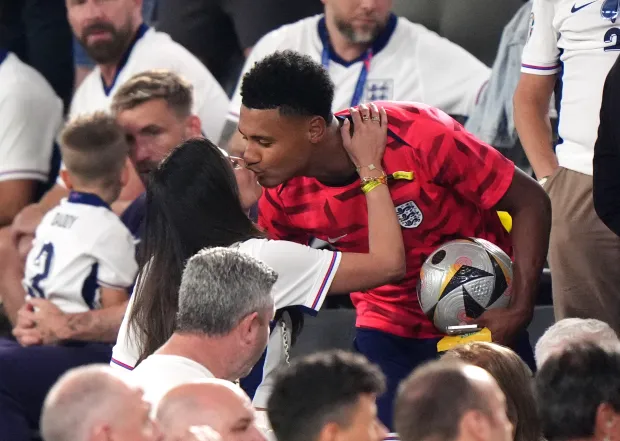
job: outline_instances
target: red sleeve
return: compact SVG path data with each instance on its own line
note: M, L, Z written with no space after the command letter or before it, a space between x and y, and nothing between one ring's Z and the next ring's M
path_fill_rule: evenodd
M430 178L435 184L452 189L463 197L485 209L490 209L498 203L506 193L512 181L515 172L514 164L494 148L477 139L456 122L452 120L453 127L436 121L429 121L423 130L424 134L420 143L420 136L416 136L420 153L419 163L424 165Z
M278 240L287 240L303 244L308 244L310 237L302 230L298 229L293 226L288 215L285 213L281 199L276 188L264 189L262 197L259 199L258 210L258 224L267 234L269 239Z

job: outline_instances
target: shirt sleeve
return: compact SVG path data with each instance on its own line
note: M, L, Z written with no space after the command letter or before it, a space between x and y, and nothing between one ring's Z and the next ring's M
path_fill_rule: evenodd
M130 336L129 327L129 319L133 306L135 296L133 294L129 300L118 334L116 343L113 348L112 353L112 357L110 363L111 366L122 371L132 371L139 357L139 350L134 337Z
M522 58L521 72L536 75L553 75L560 71L560 51L557 45L559 34L553 26L553 21L555 13L555 9L554 2L549 0L533 0L532 10L530 20L529 36L523 51Z
M341 260L341 253L327 250L320 250L288 241L276 240L252 240L241 245L240 249L263 261L278 274L278 279L272 290L277 310L289 306L302 306L308 309L310 313L314 314L320 309L337 271Z
M620 57L609 73L604 86L600 116L600 124L598 130L598 136L594 149L593 172L593 191L594 205L597 213L606 226L612 230L615 234L620 236L620 186L620 176L618 172L620 168L620 127L617 121L616 116L620 110Z
M271 189L264 189L263 196L259 199L258 208L258 224L267 234L270 239L287 240L303 244L307 244L310 239L310 235L302 230L296 228L292 225L283 205L280 197L278 194L278 187Z
M514 164L495 149L476 138L455 121L450 121L452 128L448 125L437 122L429 122L425 135L419 142L419 163L425 167L429 177L435 184L451 189L464 198L484 209L492 209L506 193L512 182L514 174Z
M463 48L447 39L440 36L430 31L425 31L421 36L416 52L416 58L419 62L423 97L423 102L430 105L441 109L451 115L469 116L479 97L480 92L489 79L491 71L487 66Z
M102 286L115 289L128 289L134 282L138 269L135 257L135 246L133 237L127 228L118 219L114 219L116 222L101 235L98 237L93 246L93 254L98 263L98 283Z
M0 100L0 118L2 122L0 126L0 181L23 179L42 181L47 181L50 168L50 162L55 138L62 122L62 101L56 97L46 97L31 93L24 93L20 92L9 93Z

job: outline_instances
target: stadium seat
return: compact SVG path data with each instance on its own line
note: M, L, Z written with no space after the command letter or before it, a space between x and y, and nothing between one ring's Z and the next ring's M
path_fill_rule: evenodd
M396 14L407 18L413 22L421 24L465 48L487 65L491 66L495 58L502 31L505 26L524 2L523 0L395 0L393 9Z

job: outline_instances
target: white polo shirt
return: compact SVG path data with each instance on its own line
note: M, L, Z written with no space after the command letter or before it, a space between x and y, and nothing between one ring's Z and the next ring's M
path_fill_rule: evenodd
M166 69L174 72L193 85L194 112L201 118L203 132L208 138L217 143L224 125L229 102L228 97L217 81L202 63L192 54L182 46L171 39L169 35L155 30L143 24L138 31L136 39L121 61L117 74L110 88L104 87L100 70L97 66L85 79L76 92L71 103L70 118L80 115L109 109L114 94L122 84L134 75L147 70L156 69Z
M302 306L311 314L316 314L321 307L339 266L342 253L325 250L319 250L288 241L276 241L264 239L251 239L238 244L238 249L262 261L273 269L279 276L272 290L276 309L281 309L288 306ZM286 358L284 335L280 323L276 323L270 336L264 364L262 368L262 380L256 391L253 401L255 407L265 408L273 386L273 375L276 369L285 362ZM140 351L135 338L128 329L128 322L135 296L131 296L112 354L111 366L127 371L133 369L140 355ZM140 278L139 276L136 289L140 290ZM290 333L287 337L290 343Z
M490 69L463 48L420 25L411 22L404 18L391 15L386 27L373 44L367 77L360 102L387 100L422 102L440 109L451 115L468 115L475 104L479 92L490 76ZM324 15L316 15L282 27L265 35L254 47L244 66L242 75L232 100L228 116L229 121L237 123L241 104L240 88L243 74L250 70L256 62L277 51L293 50L309 56L317 62L325 65L335 86L334 111L341 110L351 106L360 74L367 59L366 54L351 62L344 61L332 50L328 50L329 60L324 59L324 42L329 42Z
M559 133L561 140L555 149L560 166L589 175L593 174L593 162L594 146L597 136L603 87L607 74L616 60L620 46L620 22L604 18L605 0L534 0L531 18L530 36L523 53L521 70L525 73L537 75L553 75L562 72L562 95L559 119Z
M136 367L127 377L128 381L133 385L141 388L144 392L144 400L151 404L151 413L154 415L161 400L168 392L178 386L207 379L214 378L214 375L204 366L188 358L174 355L152 354Z
M40 73L23 63L14 53L0 51L0 181L26 179L46 182L49 178L51 157L55 138L62 124L63 103Z

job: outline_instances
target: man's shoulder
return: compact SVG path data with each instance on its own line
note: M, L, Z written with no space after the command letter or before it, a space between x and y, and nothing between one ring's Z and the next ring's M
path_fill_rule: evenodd
M309 43L312 37L318 38L318 22L323 16L322 14L304 18L295 22L284 25L271 31L265 35L258 41L254 47L253 52L255 51L260 55L267 55L277 50L283 50L288 49L305 51L308 47L299 47Z
M14 54L9 52L0 69L0 84L3 84L0 88L0 96L12 96L21 100L38 100L36 101L55 99L60 101L51 86L43 76L35 69L23 62Z
M199 73L208 70L199 59L183 46L175 41L166 33L158 31L154 29L149 29L142 38L137 42L127 67L131 74L138 73L145 69L171 69L175 70L184 69L190 69Z

